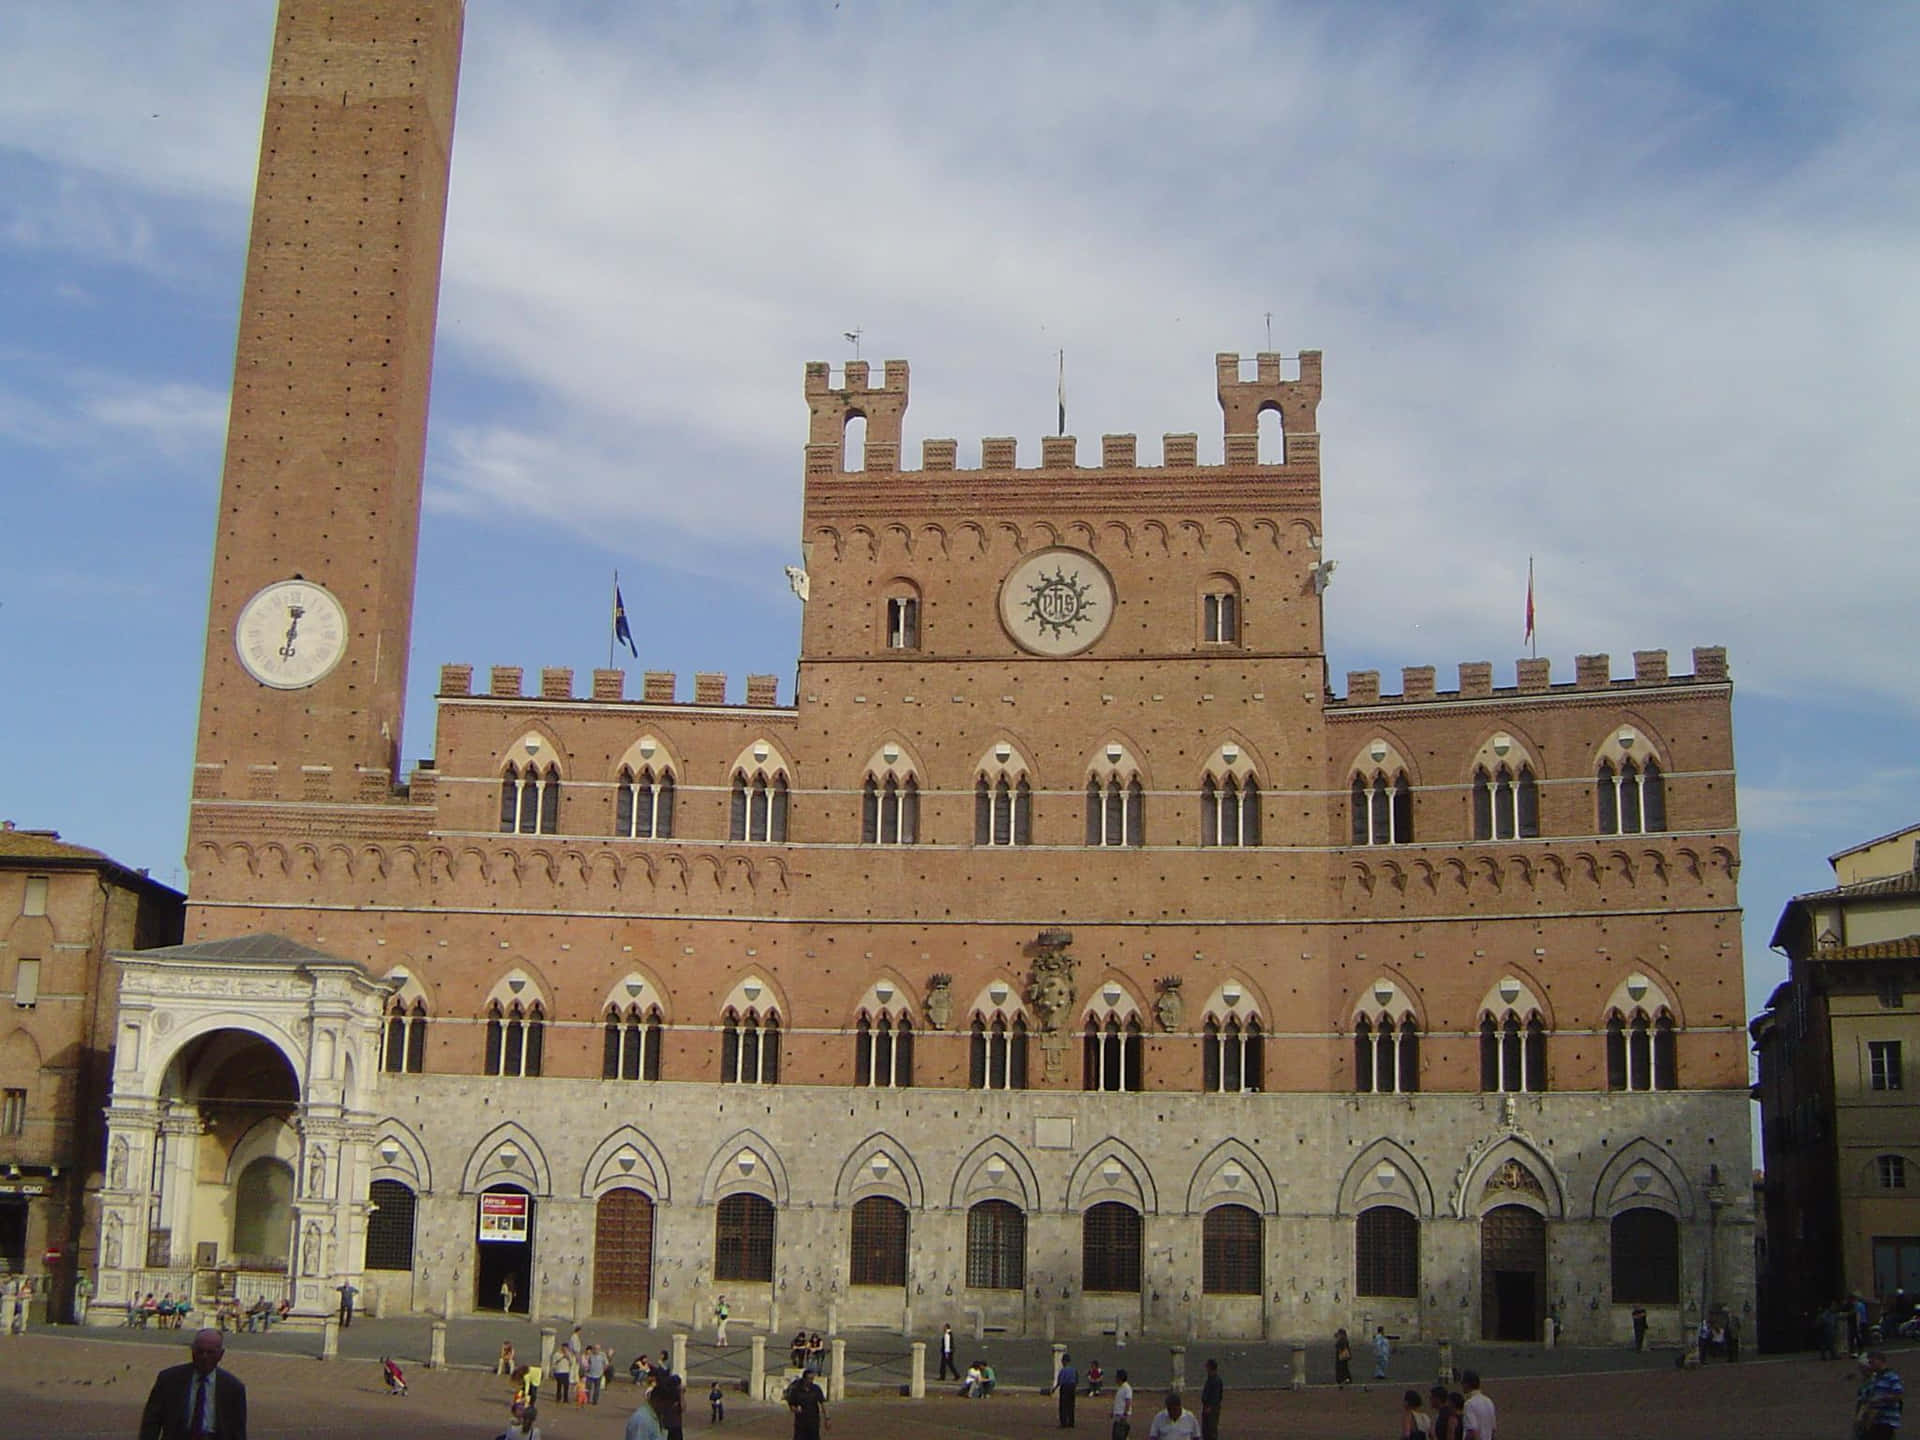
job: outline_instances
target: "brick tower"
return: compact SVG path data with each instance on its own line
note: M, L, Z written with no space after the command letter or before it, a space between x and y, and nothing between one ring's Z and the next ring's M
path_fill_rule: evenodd
M274 40L239 332L213 567L190 831L204 832L219 801L333 802L386 792L400 748L426 425L464 0L421 0L401 7L376 0L281 0Z

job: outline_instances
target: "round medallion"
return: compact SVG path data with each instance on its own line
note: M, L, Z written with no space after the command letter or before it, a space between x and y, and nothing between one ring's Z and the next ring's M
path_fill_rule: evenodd
M346 648L347 622L342 604L322 586L301 579L273 583L260 591L242 609L235 631L236 652L245 670L262 684L279 690L309 687L325 677L341 659Z
M1003 626L1021 648L1038 655L1057 657L1081 653L1100 639L1110 623L1116 603L1113 582L1104 567L1089 554L1066 548L1051 548L1026 556L1002 582L999 607Z

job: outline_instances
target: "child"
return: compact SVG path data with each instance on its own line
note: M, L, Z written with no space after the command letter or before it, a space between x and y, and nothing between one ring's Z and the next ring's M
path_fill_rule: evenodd
M710 1423L721 1423L724 1419L723 1389L717 1380L712 1383L708 1397L710 1405Z
M1101 1392L1104 1376L1104 1372L1099 1361L1096 1359L1091 1362L1085 1375L1086 1393L1089 1397L1098 1396Z
M381 1362L383 1375L389 1395L405 1396L407 1392L407 1384L401 1367L390 1357L383 1356Z

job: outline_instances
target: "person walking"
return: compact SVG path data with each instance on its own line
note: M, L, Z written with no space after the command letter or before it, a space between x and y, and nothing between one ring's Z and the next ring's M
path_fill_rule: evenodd
M630 1415L623 1432L623 1440L666 1440L666 1431L654 1406L652 1396L648 1395L642 1398L638 1406Z
M1079 1383L1079 1374L1068 1353L1062 1352L1060 1366L1055 1376L1054 1387L1058 1402L1059 1428L1076 1428L1075 1410Z
M1885 1353L1874 1349L1865 1358L1862 1382L1857 1393L1853 1431L1860 1440L1895 1440L1902 1422L1903 1386L1900 1375L1888 1366Z
M1352 1351L1346 1328L1342 1327L1336 1329L1334 1340L1334 1367L1336 1384L1344 1388L1352 1383L1351 1367Z
M723 1348L729 1345L727 1333L730 1311L725 1294L721 1294L718 1298L714 1310L714 1316L716 1331L716 1344Z
M1155 1416L1148 1433L1148 1440L1197 1440L1201 1433L1197 1417L1184 1409L1182 1396L1176 1390L1166 1395L1165 1410Z
M826 1398L810 1370L804 1372L788 1386L785 1397L793 1418L793 1440L822 1440L822 1429L831 1427Z
M555 1383L555 1397L558 1404L565 1406L572 1398L572 1389L574 1373L574 1361L571 1351L563 1344L555 1349L549 1372Z
M1637 1305L1632 1308L1632 1321L1634 1348L1637 1352L1645 1351L1648 1329L1648 1315L1644 1306Z
M940 1366L936 1384L950 1377L956 1381L960 1378L955 1359L955 1344L951 1324L944 1324L940 1338Z
M1373 1379L1388 1379L1388 1366L1391 1353L1391 1341L1384 1330L1384 1326L1377 1326L1372 1342L1375 1364Z
M1204 1365L1206 1374L1201 1395L1200 1418L1202 1440L1220 1440L1220 1427L1224 1396L1224 1383L1220 1374L1217 1360L1209 1358Z
M1131 1427L1131 1415L1134 1395L1127 1369L1121 1368L1116 1371L1116 1382L1111 1403L1111 1425L1110 1440L1128 1440Z
M340 1298L338 1320L342 1329L350 1327L354 1312L354 1304L359 1290L349 1281L344 1281L339 1286L335 1287Z
M157 1375L142 1414L138 1440L195 1440L216 1434L222 1440L247 1440L247 1401L244 1383L219 1367L224 1355L224 1341L217 1330L203 1329L192 1338L190 1362L165 1368Z
M1435 1384L1429 1388L1432 1440L1460 1440L1460 1415L1452 1407L1448 1391L1444 1384Z
M1481 1380L1477 1371L1468 1368L1461 1375L1464 1392L1461 1429L1463 1440L1497 1440L1497 1412L1493 1402L1481 1389Z

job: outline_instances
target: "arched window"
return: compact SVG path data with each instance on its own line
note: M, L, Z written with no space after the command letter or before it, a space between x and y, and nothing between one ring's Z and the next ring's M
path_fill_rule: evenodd
M544 1043L544 1009L538 1000L524 1006L517 1000L504 1007L497 1000L490 1003L487 1014L486 1049L486 1074L495 1076L536 1077L541 1074Z
M1597 771L1598 827L1602 834L1634 834L1659 832L1666 830L1666 812L1663 775L1657 761L1650 756L1642 764L1630 758L1621 758L1617 768L1611 759L1602 759Z
M780 1023L777 1012L770 1009L763 1014L751 1007L742 1012L729 1007L723 1018L722 1047L722 1082L732 1084L778 1084L780 1041Z
M1141 1286L1142 1220L1139 1211L1121 1202L1105 1202L1093 1206L1083 1214L1083 1291L1100 1293L1139 1293Z
M249 1163L239 1174L233 1188L232 1256L249 1268L286 1269L293 1222L294 1173L290 1165L275 1156L260 1156Z
M1028 1029L1024 1016L1017 1014L1010 1021L997 1011L991 1017L975 1012L971 1029L969 1084L974 1089L1026 1089L1028 1084Z
M733 775L730 805L729 839L765 843L785 843L787 839L788 805L788 781L784 771L767 772L758 769L752 774L737 768Z
M409 1271L413 1266L417 1196L410 1187L396 1180L377 1179L369 1187L369 1208L365 1236L364 1268L372 1270Z
M775 1211L771 1202L760 1195L735 1193L722 1198L716 1207L714 1268L715 1281L768 1282L772 1281L775 1232Z
M1217 575L1208 579L1202 598L1202 642L1208 644L1238 645L1241 637L1240 595L1238 585L1229 576Z
M917 780L910 774L903 779L890 774L880 779L870 773L863 784L862 844L912 844L918 841L919 795Z
M913 1045L913 1025L907 1012L870 1014L863 1010L859 1017L856 1031L855 1082L857 1086L879 1088L904 1088L912 1085Z
M382 1069L389 1073L422 1073L424 1069L424 1055L427 1025L427 1014L423 999L415 997L410 1006L403 996L396 995L388 1002L382 1056Z
M1885 1190L1902 1190L1907 1187L1905 1157L1899 1154L1883 1154L1876 1157L1875 1174L1878 1187Z
M1676 1089L1674 1028L1671 1015L1663 1008L1653 1017L1637 1005L1628 1015L1615 1008L1609 1015L1606 1025L1608 1089L1620 1092Z
M1032 792L1028 781L1024 776L1012 781L1003 773L990 780L984 773L975 780L975 844L982 846L1023 846L1031 843Z
M1621 1212L1611 1221L1611 1297L1614 1304L1677 1304L1679 1299L1680 1259L1678 1222L1671 1214L1643 1206Z
M662 767L657 773L652 766L643 766L638 772L624 765L617 778L615 835L627 838L667 839L673 837L676 788L672 770Z
M1239 776L1229 773L1216 779L1211 773L1204 778L1201 791L1201 845L1206 846L1258 846L1261 842L1260 789L1256 778L1250 773Z
M603 1079L657 1080L661 1077L663 1017L658 1005L643 1010L635 1003L623 1009L610 1004L605 1014L603 1038Z
M1404 1012L1397 1022L1391 1012L1358 1015L1354 1025L1355 1089L1361 1093L1417 1093L1419 1089L1419 1038L1417 1025L1411 1012Z
M1480 1030L1481 1070L1481 1089L1490 1092L1537 1092L1546 1090L1546 1030L1539 1014L1531 1014L1523 1021L1513 1009L1506 1009L1498 1015L1483 1011Z
M1203 1292L1211 1294L1258 1295L1262 1293L1263 1226L1261 1216L1251 1208L1234 1203L1211 1207L1203 1218Z
M870 1196L855 1202L852 1208L851 1223L850 1284L855 1285L904 1287L906 1283L909 1217L905 1206L892 1197Z
M1016 1205L1004 1200L986 1200L970 1207L967 1216L967 1284L969 1288L1019 1290L1024 1287L1025 1215Z
M1355 773L1350 788L1352 842L1357 845L1408 844L1414 840L1412 792L1405 770L1397 771L1390 777L1385 771L1377 770L1370 775Z
M917 590L907 582L895 582L884 600L886 648L893 650L912 651L920 648L920 600Z
M1502 762L1489 771L1484 765L1475 769L1473 791L1474 839L1479 840L1506 840L1537 837L1539 831L1537 783L1532 766L1522 763L1517 770Z
M1136 767L1122 746L1109 744L1087 780L1086 845L1105 847L1138 847L1144 844L1144 812L1145 792Z
M501 782L500 833L547 835L558 833L558 810L560 790L560 775L556 765L549 763L543 768L532 762L523 765L510 761L504 768Z
M1242 1017L1235 1012L1222 1020L1209 1013L1203 1025L1203 1087L1210 1093L1259 1092L1264 1084L1264 1034L1258 1014Z
M1083 1054L1083 1090L1109 1092L1140 1091L1144 1089L1142 1072L1143 1032L1137 1013L1108 1010L1104 1015L1089 1013L1085 1024Z
M1419 1228L1417 1216L1393 1206L1374 1206L1361 1211L1355 1221L1356 1293L1363 1296L1411 1298L1419 1294Z

